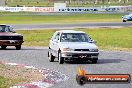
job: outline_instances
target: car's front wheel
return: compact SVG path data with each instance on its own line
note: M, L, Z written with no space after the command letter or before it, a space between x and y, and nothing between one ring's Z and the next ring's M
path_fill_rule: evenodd
M123 20L123 22L126 22L126 20Z
M1 47L2 49L6 49L7 46L3 45Z
M59 64L63 64L64 63L64 59L61 55L61 51L58 51L58 56Z
M55 57L51 54L53 53L48 52L49 56L48 54L49 60L50 62L54 62Z
M14 46L16 47L16 50L20 50L21 49L21 45Z

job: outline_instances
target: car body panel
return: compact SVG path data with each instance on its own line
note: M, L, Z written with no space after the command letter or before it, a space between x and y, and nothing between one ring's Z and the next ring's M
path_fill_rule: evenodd
M49 45L51 50L50 52L52 52L53 56L56 56L57 58L58 54L59 47L58 44L56 42L51 40Z
M0 36L23 36L21 34L9 32L3 32L5 33L0 32Z
M20 45L25 41L17 40L0 40L0 46L4 45L9 46L13 46Z
M62 42L64 43L59 43L61 47L62 45L62 49L64 47L74 49L88 49L86 48L91 49L96 49L97 47L95 44L86 42L65 42L67 43Z

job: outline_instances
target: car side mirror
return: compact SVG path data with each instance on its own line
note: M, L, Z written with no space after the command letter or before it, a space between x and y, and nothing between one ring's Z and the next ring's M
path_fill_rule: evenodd
M90 43L97 43L97 41L93 40L91 40Z

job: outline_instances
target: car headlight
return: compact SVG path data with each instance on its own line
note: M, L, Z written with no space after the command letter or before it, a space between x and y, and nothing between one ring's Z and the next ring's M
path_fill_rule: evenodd
M98 52L98 49L89 49L90 52Z
M68 48L63 48L63 51L74 51L74 49Z

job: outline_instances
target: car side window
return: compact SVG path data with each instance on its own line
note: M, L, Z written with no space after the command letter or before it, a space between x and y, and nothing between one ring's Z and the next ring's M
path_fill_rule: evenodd
M57 33L56 31L52 36L51 40L55 40L54 39Z
M12 27L9 27L9 31L11 32L15 32Z
M3 29L0 25L0 32L4 31L3 30Z
M56 41L60 40L59 39L60 33L58 32L55 36L53 40Z

